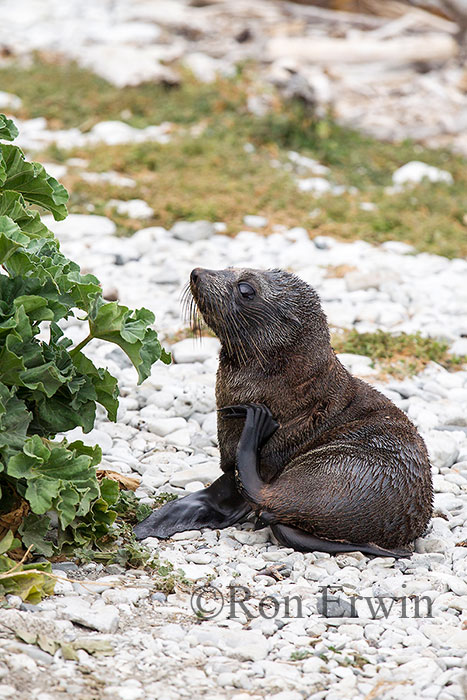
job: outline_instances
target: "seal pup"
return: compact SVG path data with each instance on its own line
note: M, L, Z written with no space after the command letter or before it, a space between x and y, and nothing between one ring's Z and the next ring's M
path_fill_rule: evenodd
M197 268L191 272L190 288L196 308L221 342L216 388L220 466L224 474L207 488L161 507L134 528L139 539L151 536L166 538L179 531L203 528L223 528L240 521L253 510L259 527L269 525L279 542L300 551L348 552L358 550L367 554L396 557L411 556L414 539L422 535L431 515L433 498L430 466L425 444L412 423L389 399L345 369L331 348L328 324L316 292L296 275L280 270L235 269L213 270Z

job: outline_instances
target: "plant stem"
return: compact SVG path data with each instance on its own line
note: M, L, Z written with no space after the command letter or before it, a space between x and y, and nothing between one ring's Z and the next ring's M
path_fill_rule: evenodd
M81 351L82 348L93 339L93 336L90 332L87 337L82 340L78 345L69 352L70 356L74 356L77 352Z

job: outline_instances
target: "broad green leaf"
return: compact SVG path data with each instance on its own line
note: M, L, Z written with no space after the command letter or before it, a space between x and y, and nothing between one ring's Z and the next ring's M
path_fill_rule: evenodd
M109 506L115 495L112 491L113 486L105 485L104 499L97 481L94 465L101 457L101 449L85 446L79 441L67 447L51 443L49 448L37 435L27 441L22 452L12 457L7 464L7 472L10 477L26 480L27 486L24 496L28 501L34 514L43 514L51 510L56 510L62 529L67 528L79 514L88 514L93 502L104 500Z
M23 247L29 243L29 237L24 234L16 223L8 216L0 216L0 264L2 264L19 248Z
M77 440L70 443L63 442L63 446L79 455L84 455L90 458L90 466L96 466L101 463L102 457L102 450L100 446L96 445L92 446L84 444L81 440Z
M54 547L52 542L45 538L49 532L51 522L49 517L45 515L39 515L30 513L25 518L18 531L21 536L23 544L26 548L32 546L34 552L50 557L54 552Z
M76 307L88 311L98 295L100 295L102 290L96 277L91 274L81 275L78 271L72 270L67 275L67 280L69 284L69 293Z
M49 306L54 310L56 320L71 314L72 307L77 307L88 312L92 304L101 291L97 278L89 274L81 276L78 266L66 258L59 250L58 242L48 239L32 239L26 247L21 247L12 254L6 262L6 268L11 277L31 278L43 285L49 285L49 291L47 297ZM51 283L54 289L50 288Z
M86 542L98 540L106 534L116 518L116 511L112 510L106 500L102 498L99 498L93 502L92 507L89 512L76 523L72 525L74 532L73 536L74 540L77 544L85 544Z
M72 355L72 360L75 366L80 373L91 377L97 397L97 401L106 408L108 417L112 421L116 422L118 405L118 381L106 370L96 368L92 362L80 351Z
M13 141L18 135L18 130L13 121L5 116L4 114L0 114L0 139L9 141Z
M29 564L19 564L10 558L5 554L0 554L0 595L12 594L20 596L22 600L32 603L39 603L45 595L51 595L54 590L55 582L53 577L46 575L52 571L50 562L41 562Z
M172 358L171 353L167 352L162 346L161 348L161 354L160 359L163 363L168 365L172 362Z
M81 494L72 486L69 483L66 487L62 487L55 505L56 509L58 513L61 526L64 530L73 521L77 514L78 509L77 507L80 502L80 498Z
M27 369L20 373L19 378L23 386L27 387L33 390L38 390L49 398L53 396L61 386L67 382L67 377L60 373L60 372L53 362L48 362L40 366Z
M149 376L152 364L161 357L161 347L156 332L148 327L154 320L154 313L144 308L133 312L125 306L120 305L116 302L104 302L103 298L98 296L90 313L90 330L93 337L112 342L120 346L128 356L137 370L139 384Z
M22 306L29 319L33 321L54 320L54 314L52 310L48 308L48 300L41 296L30 294L17 297L14 301L15 307Z
M2 329L15 326L19 319L11 320L18 307L22 306L25 313L28 317L29 321L58 320L64 316L63 310L67 311L65 298L58 292L55 284L50 280L41 281L38 276L30 277L16 277L10 278L3 274L0 278L0 320L3 315L5 320L0 323Z
M24 198L21 194L12 190L0 191L0 215L7 215L16 223L24 233L32 238L37 238L54 239L54 234L41 222L39 212L28 208Z
M6 177L3 188L21 193L26 201L40 206L50 211L56 220L64 219L67 215L66 203L68 199L68 194L65 188L56 181L52 176L48 175L41 164L27 162L22 151L19 147L5 144L2 148L2 154L6 167Z
M100 484L101 498L110 506L114 505L117 503L119 495L119 486L117 482L111 479L103 478Z
M32 425L37 431L44 435L54 435L60 432L65 432L78 426L82 427L83 432L87 433L93 428L95 419L96 405L94 401L90 401L81 404L78 411L70 405L70 396L59 396L58 394L47 400L43 395L36 401L34 421Z
M20 541L14 537L12 531L8 531L4 537L0 541L0 556L15 548L20 546Z
M27 430L32 418L31 414L27 409L25 403L15 397L15 389L10 389L0 382L0 453L6 448L11 450L23 447L26 438Z
M52 508L53 501L58 495L62 486L60 481L52 478L42 476L39 478L32 478L28 481L28 485L25 494L26 499L28 500L34 513L39 514L43 514Z

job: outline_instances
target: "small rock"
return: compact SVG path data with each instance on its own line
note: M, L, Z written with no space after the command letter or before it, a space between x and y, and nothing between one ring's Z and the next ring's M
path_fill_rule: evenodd
M444 623L442 624L425 624L422 629L422 631L432 642L436 648L447 648L467 650L467 630Z
M249 227L256 228L262 228L266 226L268 222L268 219L262 216L256 215L246 215L243 219L244 224Z
M96 603L91 606L88 602L80 598L68 598L62 612L63 617L74 622L103 633L109 633L113 634L117 631L119 622L119 611L115 606Z
M185 630L178 624L173 623L169 623L162 627L160 631L160 636L164 639L175 641L181 641L186 635Z
M17 110L21 108L22 102L21 98L13 94L2 91L0 91L0 109L7 111L8 110Z
M217 338L203 337L200 340L187 338L176 343L172 346L171 350L174 362L178 364L197 362L202 362L212 357L216 357L220 350L220 343Z
M92 446L100 446L105 455L111 451L113 442L111 437L104 431L97 429L93 429L88 433L84 433L80 427L78 427L66 433L66 437L69 442L78 441L82 441L85 445Z
M294 151L289 151L287 155L288 155L289 160L297 166L297 169L308 170L312 172L317 175L325 175L330 173L330 169L317 161Z
M456 461L459 454L459 449L454 438L450 436L443 431L433 430L424 436L431 462L434 466L439 468L446 467L451 467Z
M149 126L143 129L135 128L122 121L113 120L111 121L105 121L96 123L88 134L86 140L88 144L100 143L104 143L108 145L117 145L129 143L141 143L147 141L153 141L161 143L165 143L171 138L167 135L170 130L170 124L164 123L159 125Z
M350 371L353 371L355 366L370 366L373 361L371 357L356 354L348 353L338 353L337 357L342 364Z
M297 180L297 184L298 188L301 192L311 192L318 195L327 193L332 191L333 187L331 183L324 178L320 177L314 177L310 178L306 178Z
M164 593L160 592L156 592L151 595L151 599L153 602L164 603L167 601L167 597Z
M201 240L210 238L215 235L215 229L212 223L202 220L192 222L184 221L177 222L172 228L171 232L174 238L191 243Z
M302 669L304 673L319 673L325 666L324 661L320 658L316 656L316 657L307 658L303 663Z
M234 75L236 70L234 66L223 60L214 58L202 52L192 52L185 55L183 62L198 80L202 82L209 83L214 82L219 75L229 76Z
M420 161L411 161L398 169L393 173L392 180L395 185L402 185L408 183L420 183L425 178L432 182L444 182L451 185L454 181L452 176L449 172L427 164Z
M185 487L185 491L189 493L194 493L204 488L204 484L200 481L195 481L188 483Z
M240 661L259 661L266 658L269 648L269 642L263 635L258 632L217 628L217 629L196 630L195 633L200 644L214 645L218 647L228 656L236 659Z
M186 577L187 578L194 581L197 581L204 578L208 576L214 576L215 572L213 568L207 565L193 564L183 564L182 569Z
M189 446L191 442L191 437L190 432L186 429L178 430L173 432L166 436L166 441L173 445L185 446Z
M67 167L63 165L52 163L43 162L42 164L45 169L47 173L59 181L63 176L64 177L67 172Z
M379 289L382 284L387 283L396 283L400 281L400 278L398 274L392 270L378 269L368 272L352 271L345 274L345 281L348 292L353 292L359 290L367 290L372 288Z
M185 419L180 417L176 417L172 418L162 418L149 420L147 421L148 429L153 433L162 437L180 430L186 429L187 423ZM145 416L144 411L141 416Z
M185 487L188 483L196 481L206 485L211 483L221 476L223 472L221 470L217 462L204 462L188 469L177 472L170 478L170 485L177 487Z
M19 609L22 604L22 597L10 594L6 596L6 600L8 604L11 608Z
M133 179L122 175L114 171L102 172L104 173L82 172L79 176L84 180L92 184L104 182L117 187L126 187L131 188L136 186L136 181ZM73 161L77 161L81 159L71 159L67 162L71 165ZM86 161L85 164L79 167L86 167Z
M448 351L450 354L463 356L467 356L467 338L459 338L452 344Z
M115 605L123 603L134 604L141 600L149 597L150 591L146 588L130 588L128 587L123 590L121 589L113 589L105 590L102 594L102 598L106 603L110 603Z
M109 206L115 208L118 214L125 215L133 219L145 219L152 218L154 214L154 210L143 200L139 199L135 199L124 201L111 199L108 203Z
M55 221L52 215L46 215L42 217L42 222L51 230L55 233L60 240L74 239L79 240L83 236L92 236L96 238L115 234L116 230L116 224L110 219L103 216L79 214L69 214L66 219L59 221Z
M334 595L328 592L327 596L320 594L317 599L317 610L319 614L326 618L343 617L358 617L357 612L349 602L337 595Z

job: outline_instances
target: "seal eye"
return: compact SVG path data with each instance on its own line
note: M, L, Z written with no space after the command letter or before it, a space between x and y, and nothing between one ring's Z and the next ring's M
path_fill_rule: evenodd
M243 282L242 282L238 284L238 288L242 297L250 300L254 297L256 293L254 289L250 284Z

